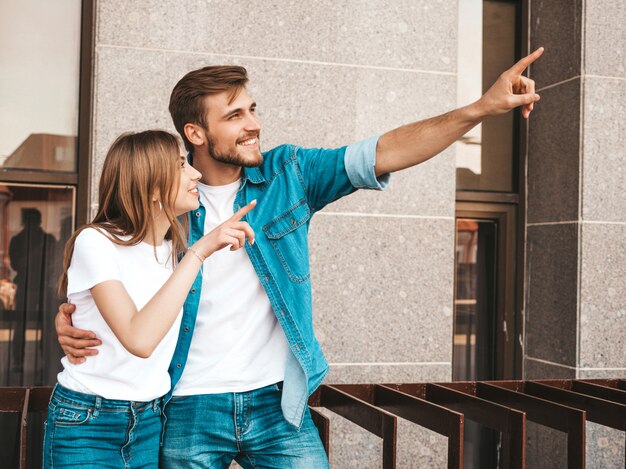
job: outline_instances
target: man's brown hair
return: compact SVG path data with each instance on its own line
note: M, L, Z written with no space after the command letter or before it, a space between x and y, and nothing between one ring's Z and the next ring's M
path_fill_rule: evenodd
M183 139L186 149L191 152L194 146L188 140L184 132L184 126L189 123L200 125L207 129L206 116L206 110L204 104L204 97L230 91L229 102L233 101L248 81L247 70L242 66L208 66L203 68L189 72L175 85L170 97L169 110L177 131Z

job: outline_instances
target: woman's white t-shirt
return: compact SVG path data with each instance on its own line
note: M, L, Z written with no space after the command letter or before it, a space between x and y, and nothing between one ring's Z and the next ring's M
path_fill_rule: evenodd
M138 309L142 308L162 286L172 274L171 243L165 240L161 246L156 247L143 242L133 246L123 246L113 243L108 235L94 228L86 228L76 238L72 259L68 272L67 300L77 306L72 318L73 325L78 328L93 331L102 342L98 355L88 357L84 363L77 365L71 364L65 356L61 361L65 370L58 374L58 382L63 386L72 390L111 399L139 401L150 401L167 393L170 388L170 377L167 371L176 345L182 314L182 310L170 330L149 358L140 358L131 354L121 344L100 313L90 293L91 287L108 280L120 280Z

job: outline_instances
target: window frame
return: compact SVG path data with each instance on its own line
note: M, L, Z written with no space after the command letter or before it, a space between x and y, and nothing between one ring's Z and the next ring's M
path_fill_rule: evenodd
M517 208L511 204L505 204L477 202L457 202L456 219L467 219L481 221L493 221L497 224L495 275L495 316L492 330L488 332L493 336L495 358L493 362L493 371L496 375L488 379L511 379L515 374L516 359L515 352L517 341L516 306L516 269L517 265L515 253ZM456 287L455 289L455 303L456 301ZM506 323L506 331L503 324Z

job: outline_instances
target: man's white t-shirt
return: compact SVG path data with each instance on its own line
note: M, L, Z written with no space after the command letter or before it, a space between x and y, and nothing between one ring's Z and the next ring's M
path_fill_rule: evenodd
M133 355L123 347L100 313L90 293L91 287L108 280L120 280L138 309L142 308L154 295L172 274L171 242L167 241L156 247L143 242L133 246L123 246L113 243L108 235L94 228L86 228L76 238L71 264L68 273L68 301L76 305L76 310L72 317L73 326L92 331L102 340L98 355L90 357L82 364L72 365L65 356L61 361L64 369L58 376L58 382L63 386L75 391L97 395L110 399L141 401L150 401L167 393L172 385L167 371L175 348L182 315L182 310L167 334L149 358L143 359Z
M231 392L244 392L282 381L284 377L288 343L271 307L269 300L244 248L234 251L227 247L206 258L203 267L203 282L195 328L186 365L181 378L172 393L177 396ZM206 210L204 233L208 233L233 215L234 200L240 185L240 180L224 186L210 186L198 184L200 199Z

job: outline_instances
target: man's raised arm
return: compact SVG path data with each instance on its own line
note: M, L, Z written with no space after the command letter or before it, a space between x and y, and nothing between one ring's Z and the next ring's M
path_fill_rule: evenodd
M535 92L535 85L534 81L522 75L525 69L542 55L544 49L540 48L523 58L512 67L501 74L499 78L479 100L469 105L436 117L430 118L400 127L383 134L378 141L376 151L376 162L375 171L377 176L414 166L436 155L453 143L488 116L506 113L518 106L522 106L522 117L528 118L535 104L540 98Z
M97 338L94 332L76 328L72 326L71 315L75 310L74 304L65 303L60 306L55 319L55 327L60 345L67 357L70 363L77 364L83 363L86 359L86 357L98 354L98 350L88 347L94 347L101 345L101 341Z

